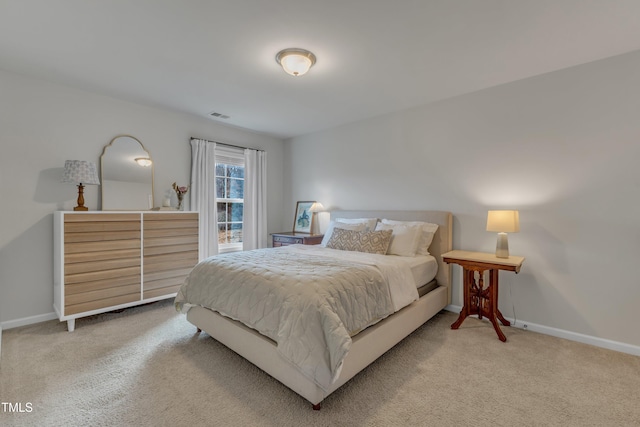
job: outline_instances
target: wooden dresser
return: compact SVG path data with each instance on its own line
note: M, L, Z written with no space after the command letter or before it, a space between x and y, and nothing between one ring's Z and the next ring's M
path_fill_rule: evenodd
M65 212L54 212L54 308L61 321L67 321L69 331L73 332L77 318L173 297L191 269L198 261L198 212Z

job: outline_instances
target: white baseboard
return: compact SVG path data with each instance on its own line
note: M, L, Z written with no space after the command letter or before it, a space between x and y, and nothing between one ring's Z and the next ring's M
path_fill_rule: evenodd
M505 316L505 319L511 322L513 327L521 329L570 340L603 348L630 354L640 356L640 346L623 343L601 338L578 333L550 327L529 322L522 320L516 320L514 324L514 319ZM453 305L449 305L444 309L459 314L463 307Z
M58 317L54 312L33 316L17 319L7 321L0 323L0 329L10 329L18 327L25 326L46 321L58 319Z

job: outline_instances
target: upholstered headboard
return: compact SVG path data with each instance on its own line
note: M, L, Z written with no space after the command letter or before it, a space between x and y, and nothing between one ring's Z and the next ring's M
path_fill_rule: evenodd
M422 211L376 210L354 211L331 211L331 219L340 218L369 218L388 219L406 221L422 221L437 224L439 225L431 245L429 251L436 259L438 263L438 271L436 275L436 280L440 286L446 286L448 289L448 301L451 302L451 265L444 263L441 256L442 254L452 250L452 224L453 220L451 212L441 211Z

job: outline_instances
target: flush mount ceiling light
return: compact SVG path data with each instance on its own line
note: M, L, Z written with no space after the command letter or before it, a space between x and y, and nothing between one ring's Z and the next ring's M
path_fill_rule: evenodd
M146 167L151 166L152 162L150 158L146 158L136 158L134 159L137 164L141 166Z
M316 62L316 56L311 52L303 49L295 48L290 48L280 51L276 56L276 60L288 74L295 76L300 76L305 74Z

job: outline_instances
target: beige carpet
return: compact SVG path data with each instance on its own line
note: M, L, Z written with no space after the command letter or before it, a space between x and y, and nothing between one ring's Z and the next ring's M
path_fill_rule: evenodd
M66 324L55 321L4 331L0 367L0 402L30 404L32 412L14 413L0 407L0 426L395 426L640 426L640 358L517 329L504 328L509 342L500 343L490 325L469 317L458 331L448 329L457 316L451 313L441 313L325 400L321 411L313 411L309 403L205 334L197 335L194 327L173 309L171 300L78 320L75 333L66 332Z

